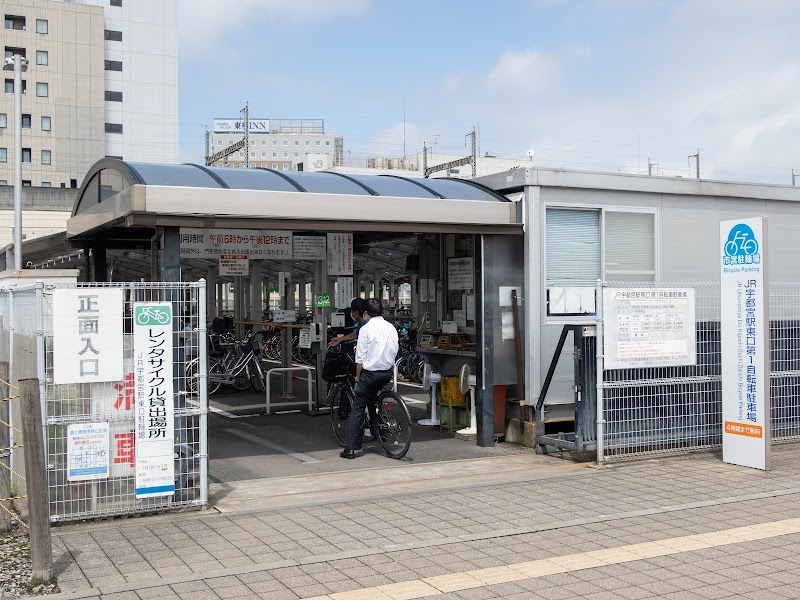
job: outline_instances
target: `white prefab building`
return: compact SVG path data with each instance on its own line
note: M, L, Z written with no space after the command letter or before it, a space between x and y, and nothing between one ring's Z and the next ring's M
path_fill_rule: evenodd
M598 280L609 282L656 282L668 286L683 283L718 284L720 280L720 221L767 216L769 276L772 282L800 282L800 188L790 186L760 185L688 179L527 168L520 168L476 180L520 203L524 227L524 242L526 393L527 404L535 404L541 394L564 324L596 324L596 293ZM575 399L572 349L563 352L547 392L546 407L553 419L567 418Z

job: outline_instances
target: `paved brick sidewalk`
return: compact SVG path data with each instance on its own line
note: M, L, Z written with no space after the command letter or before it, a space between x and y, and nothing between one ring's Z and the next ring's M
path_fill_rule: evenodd
M793 524L800 516L800 444L774 447L772 471L762 472L723 464L718 455L711 454L627 463L599 469L588 467L529 481L394 495L389 488L383 498L222 516L211 511L58 527L54 529L55 568L64 597L143 598L321 598L336 600L417 598L589 598L597 600L608 598L800 598L800 535ZM675 552L661 555L642 545L654 542ZM748 537L739 528L762 524ZM702 538L702 546L693 536L716 532L720 535ZM562 570L546 574L553 560ZM613 547L618 553L591 555Z

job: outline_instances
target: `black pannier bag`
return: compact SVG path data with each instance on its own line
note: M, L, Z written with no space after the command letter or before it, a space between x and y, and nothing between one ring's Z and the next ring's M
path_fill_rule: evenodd
M354 377L355 371L355 365L353 361L348 355L343 352L327 352L323 366L322 377L324 381L331 382L349 375Z

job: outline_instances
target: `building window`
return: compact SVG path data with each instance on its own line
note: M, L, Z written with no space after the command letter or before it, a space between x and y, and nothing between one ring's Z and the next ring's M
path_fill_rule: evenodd
M277 158L278 154L277 152L272 152L272 158Z
M272 143L273 146L277 146L278 144L277 140L273 140Z
M222 146L223 144L223 140L218 140L217 143L218 146Z
M288 140L283 140L283 146L288 146Z
M7 114L5 113L0 113L0 128L7 128Z
M545 232L546 262L547 310L549 315L572 315L595 314L595 292L597 279L620 281L654 281L656 273L655 262L655 214L651 212L628 212L608 210L600 210L547 207ZM581 288L578 293L573 288Z
M70 179L70 188L72 188L74 189L78 187L77 184L77 179Z
M46 51L36 50L36 64L42 66L48 66L49 62L48 52Z
M15 55L20 55L21 57L26 58L26 49L24 48L13 47L5 46L5 52L4 57L7 59L11 58Z
M114 30L105 30L104 35L104 39L110 41L122 41L122 32Z
M22 114L22 116L21 127L30 129L31 127L31 115L29 114Z
M22 16L17 16L5 14L5 29L14 30L25 30L26 18Z
M0 163L6 163L7 161L7 148L0 148Z
M260 166L262 168L266 168L267 166L267 164L265 163L261 163Z
M267 158L267 154L266 152L262 152L261 154L261 158Z
M104 63L106 71L117 71L122 72L122 62L120 61L105 60Z
M7 180L3 179L1 180L0 181L0 186L7 186Z
M325 143L326 146L330 146L330 140L326 140Z
M233 145L233 141L228 141L228 146L232 146Z
M36 33L41 34L48 34L48 20L42 19L36 19Z
M299 140L294 140L294 146L299 146Z
M267 142L266 140L262 140L261 143L262 148L263 146L267 146Z
M115 7L121 7L122 5L122 0L110 0L110 6Z
M256 158L256 152L250 152L250 158Z
M278 169L278 165L277 163L273 163L272 165L272 169Z
M41 164L44 165L51 165L51 151L49 150L42 150L41 153Z
M42 116L41 119L41 130L44 131L51 131L51 117L49 116Z
M50 188L51 186L51 182L47 181L42 181L41 186L42 187Z
M321 142L320 140L316 140L315 142L315 146L321 146Z
M5 85L4 89L5 93L10 94L14 94L14 79L5 79ZM22 93L25 94L27 89L26 80L22 79Z
M29 148L22 148L22 162L25 163L31 163L31 149Z
M48 83L42 82L36 82L36 97L49 97L49 87ZM23 93L24 91L24 85L23 87Z
M22 187L31 187L31 181L29 180L22 180Z
M283 154L283 158L288 158L289 154L288 152L284 152Z
M295 158L298 158L299 156L299 152L295 152L294 155Z
M289 164L283 164L282 170L287 171L289 170Z
M113 102L123 102L123 93L118 91L105 91L105 100Z
M105 123L105 132L108 133L119 133L119 134L123 133L123 128L122 124L112 123Z
M250 140L250 146L256 146L256 141L254 140Z
M309 146L310 145L310 141L309 140L305 140L304 144L305 146Z

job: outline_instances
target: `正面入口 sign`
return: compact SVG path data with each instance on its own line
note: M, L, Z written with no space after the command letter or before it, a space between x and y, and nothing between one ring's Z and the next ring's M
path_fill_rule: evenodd
M763 217L720 222L721 288L721 321L723 462L761 469L769 469L770 451L770 378L769 347L767 249L767 219Z
M172 302L138 302L133 304L135 420L135 493L137 498L171 495L175 492L174 473L174 420Z
M121 289L78 288L68 289L55 288L53 292L53 379L55 384L105 382L122 380L123 376L123 294Z
M608 369L680 366L696 364L695 290L691 288L603 288L604 346L604 367Z
M222 255L246 255L252 260L269 259L292 260L292 231L266 230L210 229L180 228L180 257L185 258L216 258Z

